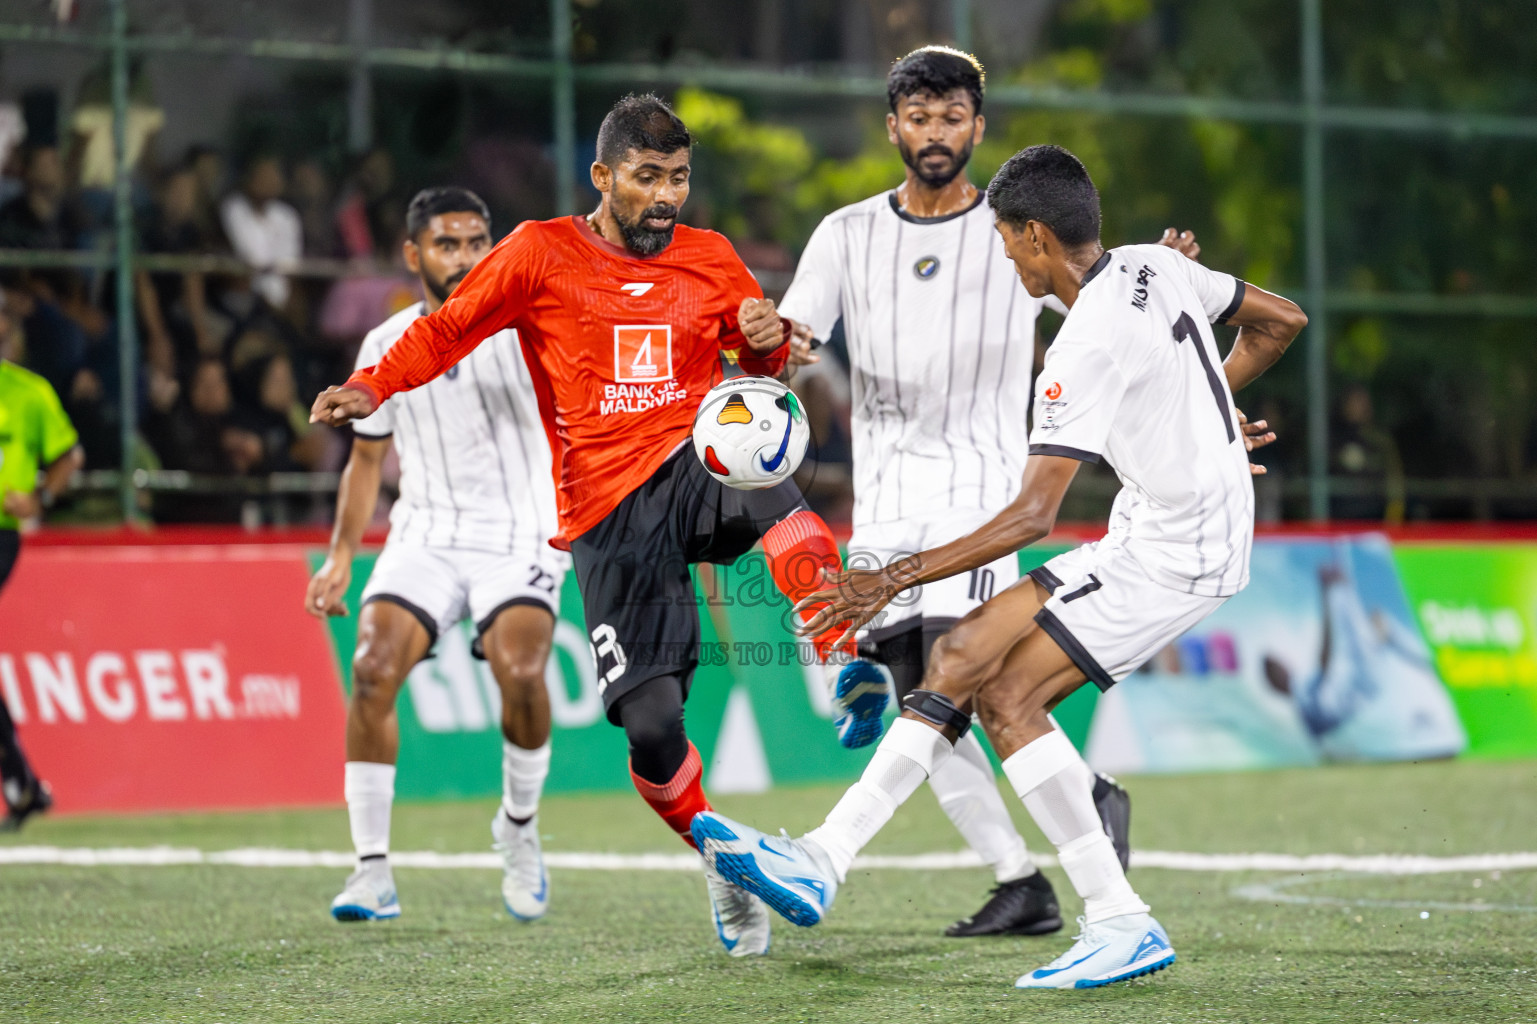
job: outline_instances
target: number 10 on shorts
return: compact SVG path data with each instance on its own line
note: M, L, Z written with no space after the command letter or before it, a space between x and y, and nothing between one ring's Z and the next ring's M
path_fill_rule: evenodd
M672 379L671 325L616 325L614 337L615 356L614 379L616 383L646 383Z

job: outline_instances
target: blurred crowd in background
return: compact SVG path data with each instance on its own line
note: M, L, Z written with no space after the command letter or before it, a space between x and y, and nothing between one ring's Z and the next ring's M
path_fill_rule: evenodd
M338 470L350 439L306 424L309 398L346 375L365 331L419 296L399 257L405 203L421 186L462 184L487 199L499 238L523 219L557 215L549 80L379 67L370 71L370 112L360 133L346 65L214 58L166 50L132 60L127 136L136 245L146 255L200 259L137 273L132 284L138 341L136 466L256 482L273 473ZM1537 231L1537 145L1514 137L1347 128L1327 136L1327 250L1330 290L1351 300L1328 316L1330 515L1368 519L1537 517L1537 349L1530 344L1531 238ZM1206 262L1302 300L1305 269L1299 126L988 104L988 139L974 153L970 175L978 185L1017 147L1052 140L1081 154L1104 192L1106 241L1151 241L1169 224L1198 231ZM964 7L991 84L1293 103L1300 97L1299 3L1282 0L969 0ZM878 99L661 86L699 139L686 222L725 231L772 296L787 286L799 250L822 215L899 183L903 174ZM891 59L922 43L953 38L955 3L918 0L658 0L651 4L573 0L572 56L579 64L690 65L881 76ZM113 241L113 150L107 67L99 51L0 44L0 250L111 252ZM1523 72L1537 33L1531 4L1442 5L1426 0L1365 0L1325 12L1325 54L1330 104L1516 116L1537 102L1537 82ZM4 330L18 332L23 362L52 381L81 432L90 471L122 465L114 272L89 266L18 266L0 266ZM373 0L373 43L544 58L550 7L542 0ZM331 5L133 0L133 31L336 41L348 31ZM1265 451L1261 517L1305 516L1307 362L1298 350L1243 396L1248 414L1269 419L1283 440ZM818 426L816 451L801 481L830 519L847 507L849 387L836 335L821 366L797 382ZM322 522L330 515L330 494L314 494L156 490L142 499L156 521ZM627 83L577 88L577 207L594 201L585 181L596 123ZM1514 298L1490 314L1409 313L1375 296ZM1100 517L1116 482L1088 474L1070 517ZM117 516L111 493L78 495L62 517ZM100 9L84 4L80 31L100 31Z

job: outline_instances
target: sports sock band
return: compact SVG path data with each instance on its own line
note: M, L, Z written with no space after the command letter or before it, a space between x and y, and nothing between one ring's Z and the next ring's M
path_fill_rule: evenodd
M771 527L761 538L775 585L793 604L825 587L822 570L842 571L843 565L836 541L829 527L815 512L802 508ZM832 641L843 629L836 624L812 640L819 659L824 662L833 654ZM852 638L843 645L841 653L854 656L856 644ZM809 619L814 612L802 614L802 621Z
M344 765L344 794L348 808L352 839L359 858L388 855L390 824L396 769L395 765L372 762L350 761Z
M528 819L537 813L540 796L549 771L551 748L549 741L532 751L503 740L503 810L510 819Z
M1015 827L998 788L992 767L973 730L955 745L954 754L930 775L929 783L943 810L968 844L993 869L997 883L1013 881L1036 872L1023 838Z
M699 753L692 743L688 742L687 756L673 777L664 784L652 783L631 771L632 782L639 793L659 816L689 845L696 848L691 832L691 823L695 814L711 809L702 789L702 764Z
M943 765L948 760L951 744L941 733L922 723L908 719L897 719L880 743L860 779L846 792L821 825L806 835L826 851L840 881L844 879L856 855L892 817L898 807L918 789L935 764Z
M1004 771L1035 821L1057 849L1061 865L1084 903L1086 920L1092 923L1123 914L1144 913L1149 909L1131 887L1100 820L1092 798L1093 774L1064 733L1054 730L1024 746L1003 762Z

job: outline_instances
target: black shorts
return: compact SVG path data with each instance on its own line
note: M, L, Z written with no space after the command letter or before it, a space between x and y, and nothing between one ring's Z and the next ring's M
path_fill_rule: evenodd
M598 685L611 721L618 723L613 710L618 700L651 678L677 674L686 695L700 658L699 601L688 566L698 562L728 565L750 550L768 529L805 504L792 480L769 488L747 491L729 488L709 476L689 445L675 454L595 526L571 542L571 552L595 656Z
M18 559L20 546L20 533L15 530L0 530L0 588L3 588Z

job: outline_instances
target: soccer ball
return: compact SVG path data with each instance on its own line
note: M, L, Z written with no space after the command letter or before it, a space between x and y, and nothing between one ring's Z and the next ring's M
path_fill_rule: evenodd
M749 490L770 487L788 478L800 466L811 436L804 409L796 395L780 381L764 376L745 376L728 379L711 389L702 401L694 420L693 441L696 455L712 477L733 488Z

